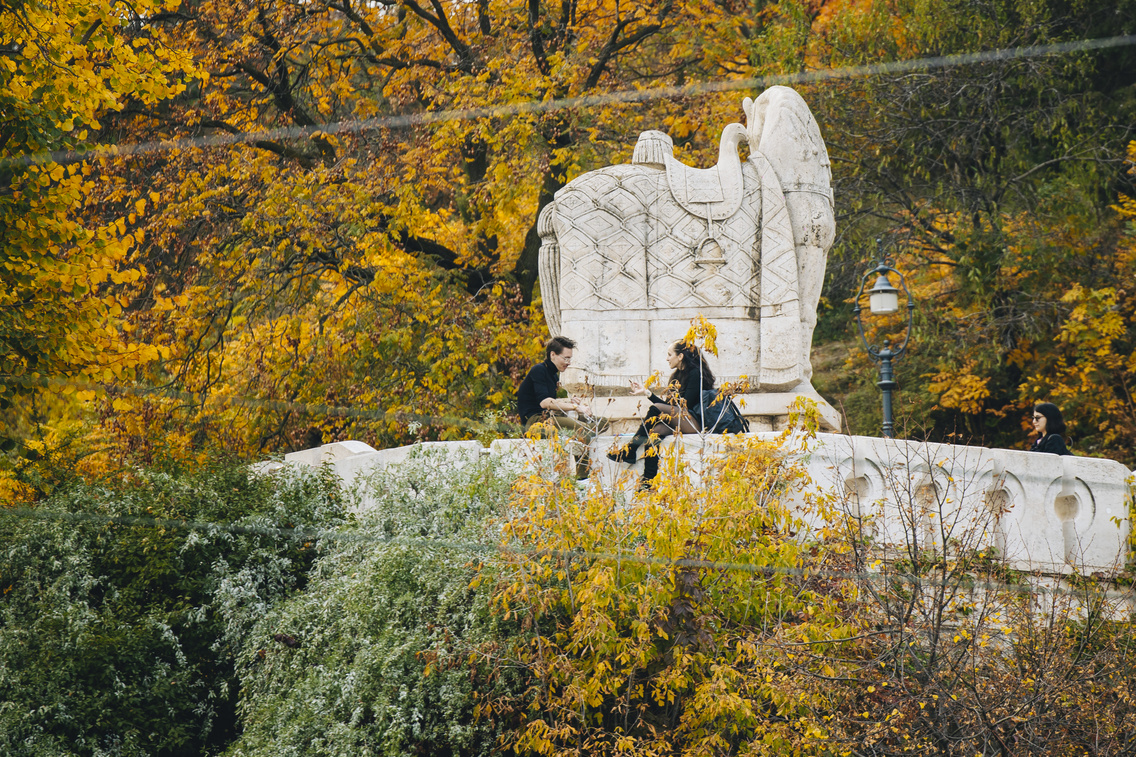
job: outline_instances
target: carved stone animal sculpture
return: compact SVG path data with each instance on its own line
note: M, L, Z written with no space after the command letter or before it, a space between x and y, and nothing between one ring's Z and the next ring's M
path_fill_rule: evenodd
M701 313L717 325L719 355L715 369L725 381L745 375L764 392L807 387L811 371L809 354L826 254L834 233L827 153L812 115L798 94L787 87L773 87L755 101L744 100L748 128L734 122L723 129L717 165L700 170L674 159L672 140L660 131L641 133L631 164L607 167L581 175L560 190L538 219L541 238L540 273L543 302L551 333L569 335L579 342L577 363L593 386L625 387L630 378L641 381L660 365L665 346L684 334L691 318ZM738 148L745 141L751 146L749 160L741 161Z

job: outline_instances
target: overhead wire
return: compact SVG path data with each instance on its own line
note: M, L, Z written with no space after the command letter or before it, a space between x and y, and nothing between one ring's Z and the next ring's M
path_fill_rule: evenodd
M346 120L315 126L294 126L237 134L228 133L124 144L94 145L86 149L43 152L0 159L0 167L7 168L47 163L65 164L101 158L125 157L194 148L201 149L284 139L309 138L318 134L353 134L382 129L400 129L445 122L544 114L552 112L665 99L688 98L730 91L751 90L777 85L805 84L868 76L904 74L978 64L1112 49L1136 44L1136 34L957 54L782 74L774 74L715 82L700 82L687 85L658 87L488 106Z
M94 145L87 149L45 152L0 159L0 167L26 166L51 162L63 164L102 158L126 157L191 148L209 148L271 140L309 138L317 134L349 134L384 129L400 129L446 122L545 114L552 112L665 99L688 98L730 91L755 90L775 85L804 84L870 76L893 75L1028 58L1112 49L1136 44L1136 34L924 58L678 86L660 87L473 108L456 109L341 121L319 126L282 128L239 134L221 134L124 144ZM3 514L38 519L56 519L71 522L100 522L116 525L251 534L290 539L354 541L461 550L476 554L509 552L534 556L631 562L654 565L749 572L766 576L779 575L837 580L882 578L880 573L729 563L576 550L544 550L441 540L411 539L332 530L288 528L129 516L102 516L80 513L60 513L34 508L2 508ZM502 425L456 417L372 410L364 408L227 396L222 401L246 407L302 412L306 414L385 421L440 423L468 428L498 428ZM141 395L157 394L200 404L207 396L163 387L85 382L68 377L6 377L0 381ZM979 580L967 582L972 588L1023 593L1072 594L1079 590ZM898 573L886 578L932 585L941 580Z

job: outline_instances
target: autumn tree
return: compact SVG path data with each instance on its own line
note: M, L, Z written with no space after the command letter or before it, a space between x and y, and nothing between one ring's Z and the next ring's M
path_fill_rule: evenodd
M1088 3L957 2L933 6L875 3L826 5L814 18L807 48L820 65L834 67L988 51L987 58L966 63L838 79L816 89L818 115L832 154L841 233L833 258L827 292L832 303L846 300L875 250L873 236L895 241L898 264L912 278L919 307L916 341L903 369L908 414L934 438L955 432L988 444L1023 444L1022 406L1046 398L1046 388L1027 378L1041 369L1073 307L1074 287L1115 288L1122 270L1117 254L1119 227L1109 206L1124 183L1121 161L1131 119L1132 50L1124 46L1095 51L1076 49L1080 40L1114 34L1115 5ZM1099 434L1094 422L1073 426L1080 450L1121 453L1112 433ZM1046 44L1068 44L1067 50L1025 56L1006 51ZM1066 397L1074 418L1091 400L1086 392Z
M1073 283L1061 297L1062 317L1052 343L1045 347L1027 342L1009 358L1023 368L1022 390L1029 397L1046 397L1068 409L1081 428L1092 434L1103 449L1131 450L1136 444L1136 277L1136 203L1131 195L1122 195L1116 209L1124 226L1108 276L1095 282ZM1129 174L1136 175L1136 142L1128 145Z
M107 168L98 192L108 208L129 201L144 187L161 199L142 223L146 236L138 257L151 273L129 321L153 343L170 353L148 377L153 385L191 394L193 399L153 396L104 404L106 433L116 446L148 454L146 438L162 437L187 450L214 443L248 452L293 448L349 435L379 444L470 435L468 420L508 411L516 381L539 354L541 315L531 304L536 274L538 212L573 174L629 156L637 129L663 127L674 135L680 156L706 162L718 128L741 117L737 95L629 104L602 98L613 90L745 76L752 70L747 49L728 43L764 23L758 12L715 3L577 6L510 3L359 4L339 1L302 4L189 2L145 22L184 49L206 74L174 104L133 108L116 121L113 139L132 142L171 138L205 140L140 152ZM596 94L598 105L543 111L534 104ZM346 406L367 411L340 421L318 408Z
M132 368L156 355L152 346L141 344L118 326L115 318L129 302L132 285L146 272L131 255L143 234L132 226L149 201L144 192L91 218L82 213L99 175L93 164L62 153L81 150L95 138L107 116L130 106L152 107L184 90L184 76L193 69L187 57L144 34L126 34L141 15L164 9L167 3L144 0L125 15L115 3L61 2L47 6L34 2L4 4L0 11L0 292L0 445L7 451L27 439L30 411L44 377L83 376L112 381L130 376Z
M522 710L525 719L507 741L517 754L568 755L823 754L827 748L826 695L797 685L791 671L797 664L780 650L778 639L826 648L852 634L833 599L809 586L809 567L825 560L802 536L801 512L789 510L790 500L824 507L824 498L800 494L808 485L806 474L788 453L801 438L787 432L777 440L740 439L726 443L722 457L712 452L695 461L664 455L660 482L650 491L630 497L618 488L594 487L584 493L567 481L522 478L503 529L504 567L487 566L483 580L496 586L500 614L519 619L526 634L517 653L533 681L524 698L486 704Z
M115 33L136 49L161 48L197 71L173 97L137 97L101 121L96 142L129 146L92 173L81 219L88 228L121 226L135 241L129 265L146 274L109 284L126 333L148 365L141 382L98 394L95 445L127 456L197 458L214 446L250 455L352 436L380 445L493 433L526 366L538 357L543 328L535 292L536 217L558 187L582 171L627 159L636 131L662 127L674 137L679 158L708 165L719 126L740 119L737 95L698 90L699 83L1079 39L1111 30L1097 5L960 2L929 9L917 4L841 3L755 7L724 3L622 5L352 3L339 0L304 4L191 2L147 7ZM842 235L831 261L827 303L840 306L866 240L882 232L900 241L921 301L937 304L921 321L909 362L911 414L930 422L932 437L961 429L991 444L1021 437L1018 411L1042 390L1027 381L1068 313L1072 279L1091 290L1117 287L1115 200L1130 74L1121 50L1004 57L907 73L840 78L799 85L817 113L833 159ZM631 96L636 88L695 84L685 97ZM1107 433L1084 441L1083 450L1117 444Z

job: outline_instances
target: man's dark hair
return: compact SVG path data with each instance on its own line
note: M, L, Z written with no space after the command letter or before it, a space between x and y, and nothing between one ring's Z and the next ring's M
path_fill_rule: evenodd
M548 340L545 345L545 356L546 360L553 353L560 355L565 349L575 349L576 343L572 340L563 336L555 336Z

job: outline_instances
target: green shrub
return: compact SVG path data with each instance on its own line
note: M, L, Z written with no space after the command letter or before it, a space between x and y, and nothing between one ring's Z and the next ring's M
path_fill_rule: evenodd
M515 630L490 614L487 593L470 588L480 558L487 557L478 544L497 541L484 532L491 516L508 500L507 478L486 462L471 462L459 471L445 465L435 456L423 455L389 471L378 474L366 484L367 513L359 518L358 529L320 560L306 589L275 608L254 627L240 655L242 735L229 754L280 757L286 755L472 755L494 753L501 731L510 724L498 714L478 708L504 690L521 690L516 674L498 663L494 651Z
M223 466L188 476L142 471L130 485L117 488L79 484L60 489L34 510L3 510L0 520L0 680L0 753L11 755L199 755L219 752L237 733L234 658L240 640L275 601L300 586L320 549L320 541L273 533L276 528L339 527L344 521L345 503L334 480L324 474L257 478L242 467Z

